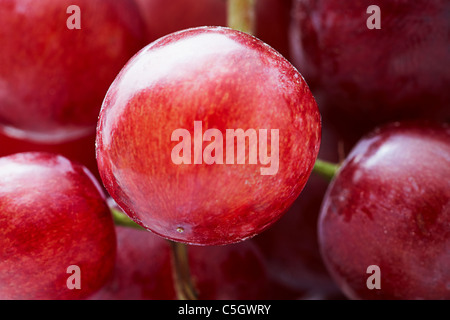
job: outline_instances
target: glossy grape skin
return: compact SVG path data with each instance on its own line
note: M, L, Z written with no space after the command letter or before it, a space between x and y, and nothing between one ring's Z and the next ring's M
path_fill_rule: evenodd
M315 94L323 91L326 100L321 107L321 112L330 112L341 127L357 129L359 133L366 133L378 125L393 121L416 119L429 119L437 121L450 121L450 96L447 88L450 81L449 68L443 67L444 61L448 61L450 49L448 34L450 26L450 3L444 0L430 1L381 0L376 3L368 0L351 2L328 0L295 0L290 35L291 60L304 76ZM368 29L366 23L371 14L367 14L367 7L375 4L379 6L381 14L381 29Z
M0 299L13 300L82 299L94 293L109 279L113 270L116 251L116 240L114 226L105 197L97 181L86 168L61 156L48 153L21 153L0 158ZM81 289L69 289L67 282L72 273L66 271L72 265L79 266Z
M0 157L11 155L16 153L31 152L44 152L57 154L63 156L68 159L78 162L86 167L95 177L100 182L100 176L98 170L95 154L95 133L81 138L65 142L57 143L42 143L26 140L14 138L3 134L0 131Z
M177 300L173 275L173 265L170 246L169 242L147 231L117 226L118 248L118 255L114 277L97 293L88 299L95 300ZM265 267L265 263L256 246L248 242L225 246L212 246L204 247L192 246L188 247L189 263L192 279L200 300L219 300L236 299L240 300L257 299L272 299L268 275Z
M347 158L337 176L328 189L322 208L319 224L319 236L322 255L327 266L337 283L350 299L449 299L450 232L449 222L450 218L450 130L448 125L437 125L410 123L395 123L378 129L360 141ZM381 269L381 289L368 289L366 282L371 274L367 274L367 268L373 264Z
M146 44L143 21L133 0L82 0L75 2L80 10L81 29L69 29L67 25L74 13L68 9L74 2L67 0L43 0L39 1L19 0L1 0L0 5L0 18L3 26L0 31L0 127L4 133L17 138L46 143L59 143L77 139L94 133L101 104L109 86L123 66L132 56Z

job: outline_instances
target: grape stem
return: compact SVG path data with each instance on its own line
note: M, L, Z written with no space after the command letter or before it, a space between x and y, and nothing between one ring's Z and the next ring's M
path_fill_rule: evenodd
M227 24L230 28L244 32L249 34L254 35L255 31L256 20L255 15L255 8L256 0L228 0L227 9Z
M340 165L329 162L323 160L317 159L313 168L313 172L321 176L329 181L331 181L337 173L340 167Z
M173 273L176 292L179 300L198 300L198 295L194 285L192 281L189 265L188 252L188 248L185 244L173 241L168 240L171 246L172 257L173 267Z
M115 225L129 227L141 230L145 230L146 229L142 227L129 218L128 216L121 212L121 211L114 208L110 208Z

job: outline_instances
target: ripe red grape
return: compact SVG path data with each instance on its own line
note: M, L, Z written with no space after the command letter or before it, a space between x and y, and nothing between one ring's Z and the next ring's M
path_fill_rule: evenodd
M39 299L78 299L85 298L99 289L111 276L114 265L116 245L115 231L111 215L100 186L86 168L63 157L47 153L21 153L0 158L0 299ZM73 271L71 266L78 266L79 289L69 287L68 282Z
M207 27L187 30L166 36L146 47L126 65L109 90L100 114L97 137L97 158L102 179L109 193L126 213L140 225L164 237L186 243L205 245L234 243L251 237L265 230L279 218L298 196L305 184L313 167L320 144L320 117L315 100L298 71L281 55L261 41L247 34L227 28ZM181 131L184 136L174 139L174 134ZM211 142L202 149L202 140ZM177 150L182 143L183 149Z
M408 123L396 123L378 129L360 141L346 159L337 176L328 189L322 208L319 224L319 236L322 254L326 264L338 284L348 297L354 299L449 299L450 233L450 128L446 125L439 125ZM368 288L367 281L376 283L375 278L369 280L368 267L379 266L381 289Z

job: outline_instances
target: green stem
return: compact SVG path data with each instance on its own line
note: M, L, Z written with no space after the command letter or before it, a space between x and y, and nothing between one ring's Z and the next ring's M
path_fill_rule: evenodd
M340 167L340 165L318 159L317 159L314 166L313 171L315 173L325 178L329 181L331 181L337 173Z
M129 218L128 216L121 212L121 211L114 208L110 208L113 218L115 224L117 225L134 228L141 230L145 230L146 229L142 227Z
M230 28L244 32L253 35L255 31L255 26L256 22L255 15L255 8L256 0L228 0L227 24Z
M198 300L198 295L194 285L192 279L189 266L188 251L188 247L184 244L179 242L169 241L171 247L173 266L173 273L176 292L179 300Z

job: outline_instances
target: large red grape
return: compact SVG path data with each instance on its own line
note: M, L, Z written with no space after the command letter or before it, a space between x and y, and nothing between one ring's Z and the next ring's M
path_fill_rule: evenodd
M406 123L396 123L381 128L360 140L343 164L337 176L330 186L324 199L319 224L319 236L322 254L327 265L336 282L348 297L354 299L450 299L449 281L450 277L450 145L450 128L445 125ZM369 266L378 266L381 289L373 288L366 283L376 284L376 275Z
M450 92L448 88L450 81L450 69L445 66L450 56L450 44L448 31L450 27L450 2L445 0L430 1L384 0L375 1L295 0L290 40L292 61L304 76L315 93L323 90L326 100L321 106L321 112L326 108L332 109L336 120L351 128L359 126L359 132L363 133L382 123L404 119L419 119L450 120ZM370 5L377 5L380 9L381 29L369 29L366 22L373 15L373 11L366 12Z
M101 176L109 193L131 218L144 227L172 240L194 244L206 245L234 243L251 237L261 232L278 220L301 192L313 167L320 144L320 115L315 101L306 83L296 69L281 55L261 41L245 33L222 27L205 27L186 30L166 36L146 47L127 64L112 85L105 99L100 115L97 136L97 157ZM239 129L242 140L227 134ZM182 138L173 135L181 130ZM200 146L203 132L205 143ZM180 151L179 145L188 145Z
M0 299L76 299L85 298L99 289L111 276L114 265L116 249L116 241L114 225L103 193L98 183L86 168L61 156L47 153L21 153L0 158ZM69 287L68 282L72 284L71 275L79 276L79 289ZM74 274L71 266L78 266L78 274Z
M75 2L68 0L0 0L0 20L2 24L0 31L0 129L9 135L40 142L62 142L94 133L101 104L109 86L125 63L140 49L145 45L144 25L134 0L79 0ZM78 18L81 29L69 29L74 18ZM76 4L80 11L72 11L69 7Z

